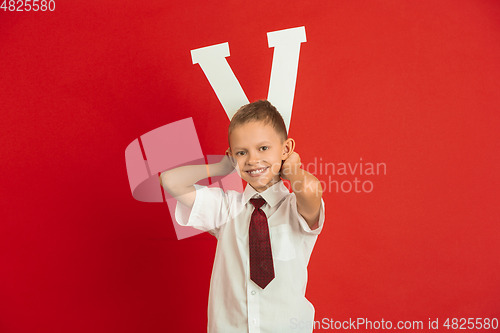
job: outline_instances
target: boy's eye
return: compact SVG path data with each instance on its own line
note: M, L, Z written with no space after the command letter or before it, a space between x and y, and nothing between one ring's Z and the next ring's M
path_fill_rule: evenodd
M244 152L243 151L239 151L235 154L238 156L243 156L244 154Z
M266 146L262 146L260 149L264 151L270 149Z

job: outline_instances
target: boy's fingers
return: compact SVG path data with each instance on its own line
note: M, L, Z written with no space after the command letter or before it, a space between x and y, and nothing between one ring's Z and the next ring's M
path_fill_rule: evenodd
M236 163L234 157L232 157L229 153L229 148L226 152L226 155L230 162L233 167L237 166L236 165Z

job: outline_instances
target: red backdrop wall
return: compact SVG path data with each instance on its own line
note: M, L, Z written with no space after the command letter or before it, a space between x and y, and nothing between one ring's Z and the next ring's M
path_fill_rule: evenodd
M57 1L54 12L14 12L0 10L1 191L0 256L0 332L201 332L205 330L209 280L217 240L206 233L178 242L166 204L144 203L132 199L123 154L128 144L144 133L177 120L193 117L204 154L223 154L227 145L226 131L229 120L200 67L192 64L189 50L229 41L231 53L228 61L250 100L266 98L273 54L265 33L305 25L307 40L301 48L290 134L304 163L385 163L387 172L375 175L316 173L322 181L372 181L372 192L325 191L326 223L311 258L307 296L316 307L316 318L421 321L438 320L440 325L448 318L500 318L499 186L500 28L500 2L494 1L303 1L217 2L193 1Z

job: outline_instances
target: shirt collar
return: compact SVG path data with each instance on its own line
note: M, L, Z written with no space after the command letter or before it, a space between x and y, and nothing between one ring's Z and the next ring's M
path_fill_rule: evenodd
M244 205L256 194L261 196L266 202L271 207L273 207L281 201L284 197L290 193L281 180L279 182L266 189L265 191L258 193L248 182L242 196L242 204Z

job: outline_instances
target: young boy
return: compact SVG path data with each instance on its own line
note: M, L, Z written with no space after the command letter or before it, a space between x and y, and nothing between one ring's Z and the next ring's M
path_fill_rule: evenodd
M321 185L315 176L300 168L300 157L294 150L294 140L287 137L286 127L280 113L267 101L259 101L242 106L233 117L230 124L228 134L229 147L223 160L217 164L185 166L166 171L159 176L163 187L178 200L175 215L178 223L208 231L218 239L210 287L208 310L208 333L247 333L312 332L312 324L314 317L314 307L305 297L307 278L307 267L312 250L324 221L324 205ZM200 186L194 183L210 176L225 176L235 169L247 185L243 193ZM288 191L281 178L289 180L293 191Z

